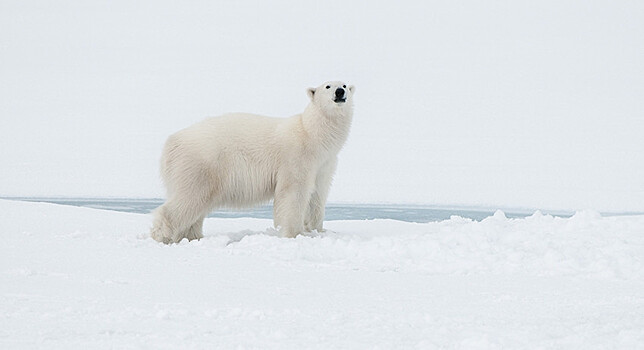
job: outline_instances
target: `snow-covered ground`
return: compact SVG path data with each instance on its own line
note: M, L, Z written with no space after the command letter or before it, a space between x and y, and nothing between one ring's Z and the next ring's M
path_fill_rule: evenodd
M327 222L328 232L290 239L277 238L268 219L206 219L204 240L165 247L147 237L150 216L48 204L0 200L0 349L44 348L49 349L136 349L248 348L264 349L461 348L465 349L494 348L631 349L644 347L644 216L602 217L594 212L581 212L567 219L536 214L524 219L508 219L500 212L480 222L454 217L447 221L417 224L387 220Z

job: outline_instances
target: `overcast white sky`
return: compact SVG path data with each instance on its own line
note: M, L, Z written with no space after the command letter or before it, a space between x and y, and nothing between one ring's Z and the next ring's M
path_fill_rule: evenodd
M301 112L308 102L304 89L336 78L356 85L354 125L350 139L342 153L330 201L483 205L515 207L644 211L644 3L640 1L548 1L370 2L241 1L187 2L161 1L0 1L0 196L88 196L163 197L164 191L158 176L158 159L166 136L207 116L239 111L286 117Z

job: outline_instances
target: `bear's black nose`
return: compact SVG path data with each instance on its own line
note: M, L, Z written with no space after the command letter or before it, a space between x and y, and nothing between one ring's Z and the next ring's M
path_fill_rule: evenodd
M343 98L345 92L343 88L337 88L335 92L336 99L337 98Z

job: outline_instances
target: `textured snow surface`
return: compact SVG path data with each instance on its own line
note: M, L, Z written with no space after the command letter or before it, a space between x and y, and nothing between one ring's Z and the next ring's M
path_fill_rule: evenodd
M644 348L644 216L602 217L594 212L581 212L566 220L537 213L525 219L507 219L501 211L481 222L455 217L442 222L415 224L388 220L327 222L328 231L290 239L278 238L268 219L206 219L204 240L165 247L147 237L150 216L47 204L0 200L0 349L45 349L171 349L186 348L312 349L413 348L428 349L563 348L567 349Z

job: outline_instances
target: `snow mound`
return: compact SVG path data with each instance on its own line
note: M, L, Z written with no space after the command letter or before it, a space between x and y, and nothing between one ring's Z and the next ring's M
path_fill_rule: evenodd
M385 220L327 222L327 232L316 232L291 239L280 238L267 219L206 219L204 240L167 246L149 239L150 216L47 204L0 200L0 316L0 348L305 348L606 348L635 348L644 346L644 216L603 217L593 211L580 212L567 219L537 213L524 219L509 219L500 211L480 222L458 217L439 222L419 224Z
M537 213L524 219L508 219L500 210L494 215L480 222L457 217L441 222L418 224L386 220L352 221L334 221L326 223L330 231L305 235L291 240L283 240L271 229L255 231L249 230L227 233L217 232L222 220L212 219L206 225L207 235L201 244L211 247L215 255L218 249L227 253L261 256L273 262L316 266L321 265L341 269L380 271L404 271L434 274L517 273L539 276L557 275L625 279L644 279L644 267L641 260L644 255L644 217L603 217L593 212L580 212L567 219ZM262 221L259 226L271 223Z

